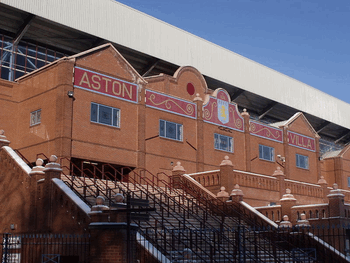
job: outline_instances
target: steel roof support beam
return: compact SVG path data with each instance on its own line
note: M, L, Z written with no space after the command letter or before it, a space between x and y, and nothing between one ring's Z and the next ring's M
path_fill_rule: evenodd
M324 121L318 128L317 126L317 131L316 129L317 133L320 133L324 128L330 124L330 122L328 121Z
M350 135L350 133L347 129L347 132L345 133L339 138L334 141L335 143L339 143L340 141L344 139L349 135Z
M259 115L258 119L260 120L261 119L273 109L273 107L274 107L279 103L275 101L273 101L267 105L261 112Z
M146 77L157 65L160 61L158 58L156 61L148 64L142 72L142 74L141 72L142 77Z
M24 22L23 23L17 32L15 37L14 38L13 45L16 46L17 46L20 41L23 37L25 33L26 33L30 26L36 16L31 14L24 20Z

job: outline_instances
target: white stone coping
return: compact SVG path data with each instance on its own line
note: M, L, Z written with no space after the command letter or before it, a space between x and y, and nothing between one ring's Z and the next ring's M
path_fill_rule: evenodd
M185 176L187 178L193 183L202 189L202 190L215 199L216 199L216 195L214 194L210 191L206 189L203 185L199 183L193 178L189 175L187 174L182 175Z
M153 256L160 262L165 263L171 263L171 260L170 260L158 250L148 241L138 232L137 231L136 238L137 242L147 251Z
M31 171L31 169L22 159L11 147L7 146L4 146L2 147L11 157L22 169L28 176Z
M254 209L268 209L275 208L279 208L282 206L280 205L268 205L268 206L254 207Z
M88 214L91 210L89 206L83 201L82 202L81 198L76 195L62 180L57 178L53 178L52 180L67 196L83 211L88 215Z
M325 203L321 204L316 204L302 205L298 205L291 207L294 208L310 208L315 207L328 206L328 203Z
M268 218L258 211L253 207L243 201L240 201L240 204L249 210L264 221L270 225L275 228L278 228L278 225L274 222Z
M288 179L285 179L286 182L288 182L304 185L311 186L321 188L321 186L317 184L308 183L304 182L297 181Z

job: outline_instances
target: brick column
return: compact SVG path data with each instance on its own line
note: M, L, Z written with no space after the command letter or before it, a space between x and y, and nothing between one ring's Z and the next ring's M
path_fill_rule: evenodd
M55 216L53 210L54 204L58 201L53 199L54 195L54 186L52 182L52 178L60 178L62 170L59 163L57 163L57 157L53 154L49 159L50 163L47 164L44 169L45 175L44 181L41 184L42 189L41 194L41 206L38 206L38 209L42 209L39 214L41 218L38 221L38 225L43 232L51 232L53 227L52 223Z
M9 146L10 142L11 141L8 141L5 135L3 134L5 134L4 130L0 130L0 148L4 146Z
M286 194L284 194L280 200L281 206L281 210L282 216L287 215L290 220L292 223L297 221L297 217L296 214L292 214L292 212L291 208L296 205L296 200L292 194L290 189L286 189Z
M290 166L291 160L295 160L289 156L289 150L288 133L288 127L283 126L283 137L284 155L285 159L284 166L284 172L286 179L291 178L290 171Z
M96 222L89 225L91 238L90 249L90 263L125 263L136 262L136 248L137 244L136 239L136 234L138 229L137 225L133 224L128 225L124 222L119 223L117 222ZM130 241L129 247L127 243L128 237L129 235Z
M172 171L172 175L171 180L172 180L171 185L172 183L173 188L181 188L181 176L186 172L183 166L181 166L181 162L177 162L176 166L174 167Z
M286 189L285 188L285 176L281 168L279 167L277 167L277 168L273 174L272 176L276 177L279 183L279 186L280 198L282 198L284 193L285 193Z
M31 172L29 174L31 178L30 179L30 215L28 219L29 221L29 231L36 231L39 229L40 225L38 225L37 221L38 213L40 213L43 211L38 211L39 200L41 199L41 190L40 185L43 181L45 177L44 167L42 166L44 162L43 161L43 160L39 158L36 162L36 166L32 168Z
M138 147L137 153L138 157L137 162L137 167L141 169L145 169L146 167L146 133L145 129L146 125L146 115L145 94L146 90L143 85L139 84L140 88L139 98L138 111L138 135L137 133Z
M317 184L321 186L323 194L323 198L322 196L323 202L327 202L328 198L327 200L327 195L329 194L328 187L327 189L328 184L326 180L325 181L324 176L321 176L320 179L319 179Z
M227 189L231 189L234 187L233 176L233 170L234 166L231 161L230 161L228 156L225 156L225 159L221 162L220 167L220 180L221 186L223 186Z
M203 101L199 94L197 92L196 96L193 101L196 103L197 107L197 131L196 129L197 137L197 142L196 161L196 168L197 172L201 172L204 171L204 132L203 111Z
M250 172L251 170L251 154L250 135L250 116L246 109L245 108L241 114L241 115L244 119L244 124L245 142L245 157L246 167L246 171Z
M344 217L344 196L338 188L338 186L335 182L335 184L333 184L333 190L330 191L330 194L327 195L327 197L329 201L329 217Z

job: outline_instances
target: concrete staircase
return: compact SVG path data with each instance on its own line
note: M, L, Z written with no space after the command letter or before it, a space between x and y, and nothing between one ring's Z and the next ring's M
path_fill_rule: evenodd
M289 250L278 248L277 244L272 244L270 240L266 238L263 231L254 231L243 221L238 222L238 218L215 215L207 208L199 204L195 198L178 189L172 189L168 187L153 186L149 184L136 184L107 180L76 177L62 176L62 180L68 185L91 206L95 204L95 197L102 194L109 202L113 202L113 196L118 193L125 195L130 194L132 198L148 199L150 206L157 210L149 213L149 221L133 221L140 226L140 233L172 262L294 262Z

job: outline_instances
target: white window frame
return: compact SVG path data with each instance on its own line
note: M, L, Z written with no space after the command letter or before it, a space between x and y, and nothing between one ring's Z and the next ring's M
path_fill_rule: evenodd
M309 169L309 157L305 155L297 154L296 155L296 167L303 169ZM300 159L303 159L301 158L305 159L304 162L306 165L305 167L301 165L301 163Z
M274 148L272 147L260 144L259 145L259 159L263 160L268 161L274 162L275 161L274 152ZM266 156L265 154L266 152L264 151L269 151L269 152Z
M216 133L214 133L214 147L215 149L228 152L233 153L233 137L228 136ZM223 140L227 140L227 147L222 147L221 141Z
M30 113L30 126L32 126L37 125L41 123L41 109L39 109Z
M177 141L183 141L183 125L178 123L173 122L160 119L159 122L159 135L160 137L169 139ZM175 125L175 132L176 130L175 139L174 137L169 135L167 131L167 127L169 127L169 125ZM164 129L161 129L162 125L163 122L164 126Z
M111 127L115 127L120 128L120 109L97 103L91 102L90 115L90 120L91 122L109 126ZM106 108L111 109L110 125L109 123L105 123L100 120L100 109L101 107L105 107ZM97 109L96 116L93 117L92 111L93 105L97 106ZM114 120L116 114L117 116L117 120L115 123Z

